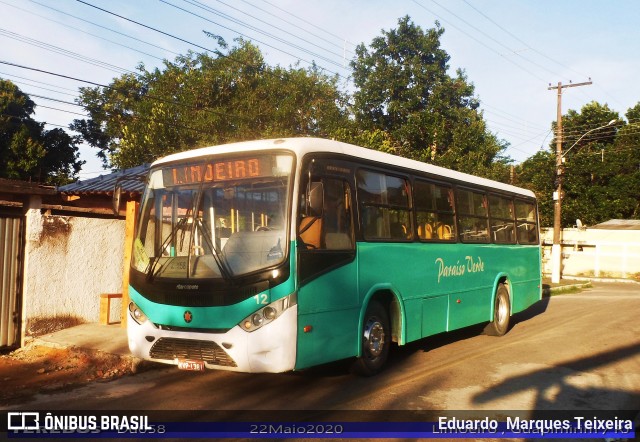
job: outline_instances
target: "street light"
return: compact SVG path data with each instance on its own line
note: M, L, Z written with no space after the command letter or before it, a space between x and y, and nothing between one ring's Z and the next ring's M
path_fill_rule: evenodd
M562 169L565 155L583 139L587 135L593 132L610 126L618 121L614 118L605 125L591 129L578 138L563 154L560 147L558 148L556 162L556 174L557 186L556 191L553 196L554 202L554 233L552 249L552 283L559 283L561 276L561 262L562 258L561 233L561 212L562 190ZM560 141L557 146L562 146Z

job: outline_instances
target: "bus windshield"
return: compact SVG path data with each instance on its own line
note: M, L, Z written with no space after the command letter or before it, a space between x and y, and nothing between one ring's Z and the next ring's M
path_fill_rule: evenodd
M132 267L151 278L183 278L190 279L231 278L277 265L284 260L288 249L287 239L288 213L293 157L289 154L260 153L256 155L233 158L209 158L185 163L165 165L151 171L148 186L142 201L142 209L132 254Z

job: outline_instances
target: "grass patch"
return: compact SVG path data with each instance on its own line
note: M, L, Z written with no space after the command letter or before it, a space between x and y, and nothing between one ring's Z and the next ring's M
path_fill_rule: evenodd
M590 282L584 283L578 283L574 285L551 287L550 285L546 284L543 285L543 297L547 297L563 295L574 294L582 292L585 288L591 288L592 286Z

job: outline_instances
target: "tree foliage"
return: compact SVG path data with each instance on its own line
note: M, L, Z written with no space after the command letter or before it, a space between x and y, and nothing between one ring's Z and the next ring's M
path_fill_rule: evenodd
M640 126L640 103L626 112L627 122L607 106L594 102L584 106L580 111L570 110L563 117L563 155L565 159L563 171L562 227L575 226L577 218L589 226L611 219L640 218L640 151L637 147L640 140L638 133ZM534 190L538 194L543 225L553 225L553 203L551 196L557 184L555 172L556 168L555 139L551 143L549 151L543 151L526 160L519 168L519 179L521 184ZM615 119L617 123L607 126L610 121ZM554 131L557 125L553 122Z
M165 62L163 69L148 71L140 65L140 75L125 75L116 79L107 88L86 88L81 91L80 102L90 114L89 119L75 121L73 127L82 133L87 142L98 148L104 163L119 168L134 166L171 153L198 147L251 139L293 136L328 136L332 130L345 124L346 116L340 105L344 100L337 88L337 78L326 77L315 66L309 69L273 67L266 65L258 48L247 42L241 41L225 55L214 56L191 53L179 57L173 62Z
M81 167L84 162L79 160L78 138L70 136L63 129L44 130L44 123L37 122L32 117L35 111L35 103L13 83L7 80L0 79L0 177L40 182L49 184L60 185L68 183L76 179Z
M356 90L353 95L353 106L357 131L366 134L380 132L387 134L387 144L393 148L397 154L454 169L486 176L504 176L504 167L508 160L500 155L507 146L488 131L471 84L462 70L457 70L454 78L448 74L450 56L441 48L440 39L444 32L437 22L435 28L425 30L414 24L407 15L399 20L397 29L383 31L383 35L375 38L368 47L362 44L357 47L355 59L351 63Z
M328 137L470 173L508 182L510 159L503 154L508 144L489 132L472 85L461 68L450 74L450 56L440 45L444 30L436 21L434 28L422 29L407 16L398 20L397 28L382 32L367 45L360 44L351 63L354 90L348 93L338 89L338 76L330 77L314 66L308 69L267 66L259 49L251 43L238 39L231 49L221 38L215 37L221 49L212 55L189 53L152 70L139 66L139 73L117 77L106 87L82 88L79 101L89 114L89 118L75 121L73 126L91 146L96 147L106 166L118 168L134 166L171 153L202 146L250 139L292 136L313 136ZM640 140L640 104L628 110L626 123L609 107L593 102L583 107L580 111L570 110L563 116L564 190L562 226L571 226L578 217L589 225L611 218L640 218L640 150L636 148ZM517 167L516 183L535 191L539 199L542 226L553 223L553 192L556 186L554 139L549 149L538 152ZM24 119L32 112L33 104L23 100L22 115L25 124L12 131L10 147L2 152L4 163L32 170L42 154L42 137L32 137L33 130ZM600 128L612 119L620 121L615 126ZM9 156L14 151L24 152L22 156Z

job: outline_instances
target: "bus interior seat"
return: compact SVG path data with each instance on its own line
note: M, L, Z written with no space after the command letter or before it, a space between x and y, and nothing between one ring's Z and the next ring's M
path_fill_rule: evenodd
M350 236L346 233L327 233L325 238L326 248L329 250L341 250L352 249L353 245Z
M441 239L448 240L452 238L452 228L450 225L446 224L439 224L437 228L437 235L438 239Z
M395 222L390 224L390 234L391 238L407 238L407 233L406 228L403 224L398 222Z
M281 244L284 234L284 230L268 230L270 231L250 232L236 232L231 235L223 249L224 255L231 269L246 268L254 269L266 265L271 258L271 253L275 247L282 247Z
M299 230L299 235L305 245L309 246L316 249L321 248L321 242L322 220L320 217L312 216L306 216L301 219Z

